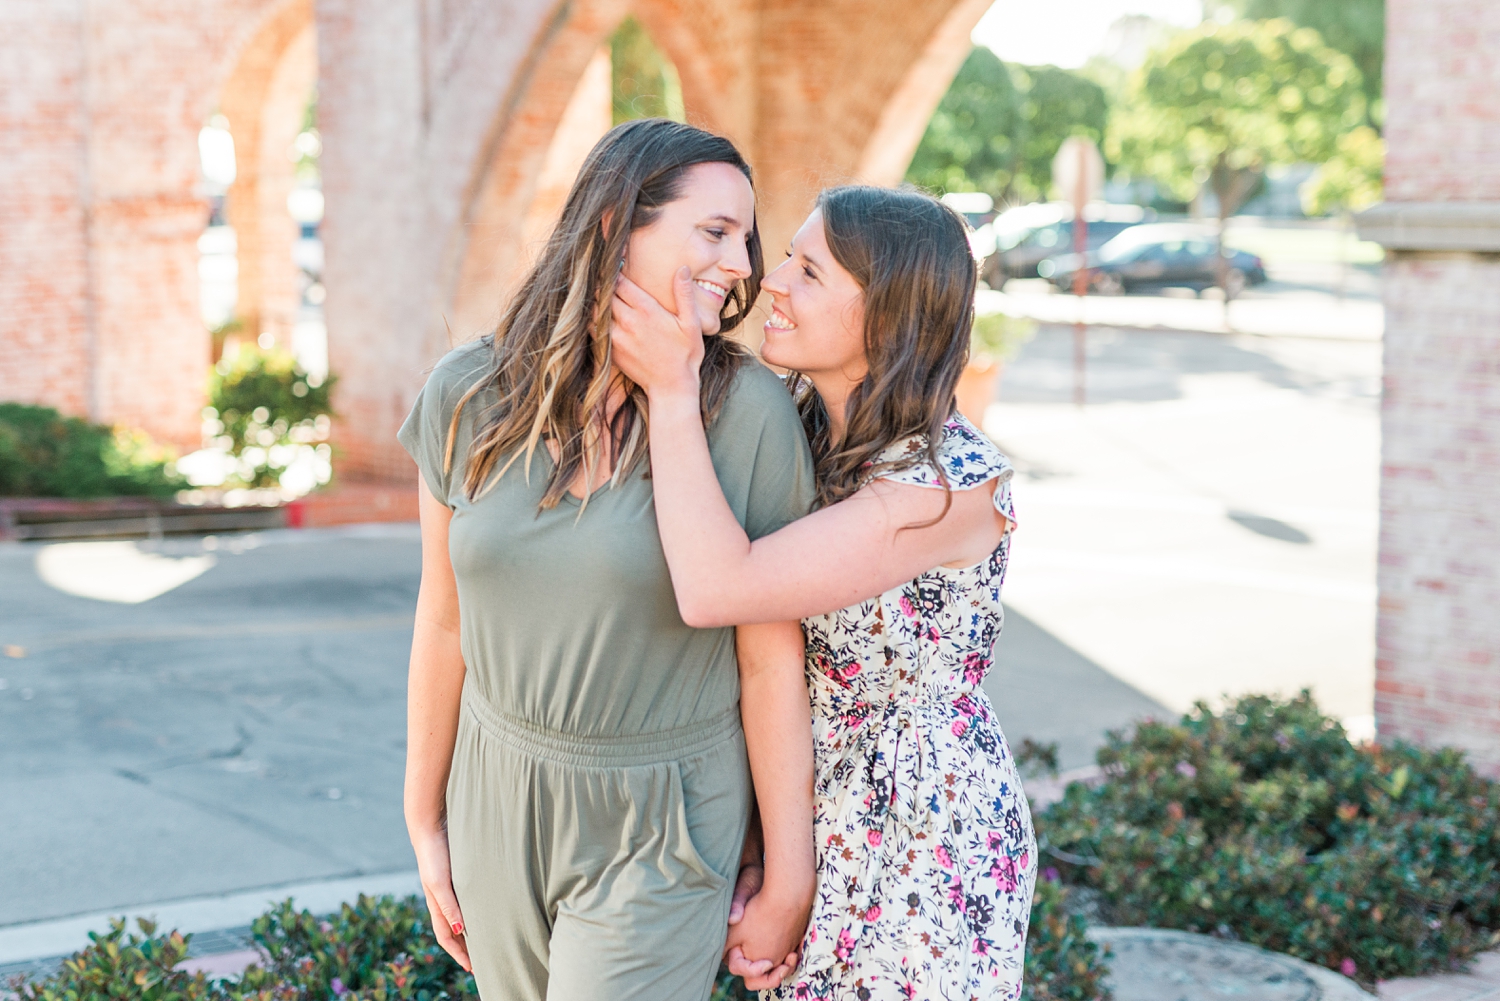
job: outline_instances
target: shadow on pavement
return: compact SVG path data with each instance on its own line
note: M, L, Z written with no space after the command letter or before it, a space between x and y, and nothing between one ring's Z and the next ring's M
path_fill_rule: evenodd
M1122 728L1144 717L1175 719L1178 715L1116 677L1014 609L1007 606L1003 632L996 646L996 665L984 683L1008 739L1014 748L1026 737L1043 743L1057 741L1062 771L1092 764L1095 750L1103 744L1106 730Z

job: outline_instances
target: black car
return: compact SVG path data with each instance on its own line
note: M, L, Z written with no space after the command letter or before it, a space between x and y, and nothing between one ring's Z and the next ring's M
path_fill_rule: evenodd
M1073 250L1073 207L1061 201L1014 206L997 216L989 228L993 241L993 251L984 262L981 276L994 288L1000 288L1008 278L1037 278L1037 264L1052 256ZM1155 212L1135 205L1097 202L1089 205L1084 213L1088 224L1085 250L1094 250L1129 227L1153 220Z
M1202 227L1173 224L1149 224L1133 227L1085 256L1090 292L1109 295L1173 287L1185 287L1200 291L1218 285L1214 234ZM1250 286L1266 282L1267 278L1261 258L1243 251L1226 249L1226 281L1231 298ZM1047 259L1038 265L1038 273L1062 290L1071 290L1080 259L1075 253Z

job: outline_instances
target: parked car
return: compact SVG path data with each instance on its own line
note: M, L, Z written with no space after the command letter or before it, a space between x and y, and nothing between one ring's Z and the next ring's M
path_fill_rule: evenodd
M1000 214L992 224L994 251L984 262L980 274L992 288L999 288L1009 278L1038 278L1037 267L1041 261L1073 249L1073 207L1068 203L1053 202L1018 206ZM1086 249L1096 249L1129 228L1154 219L1154 212L1139 206L1094 202L1085 209Z
M1091 292L1113 296L1131 291L1185 286L1199 292L1217 284L1214 233L1206 227L1181 224L1155 224L1132 227L1084 257ZM1230 297L1267 280L1263 261L1252 253L1226 248L1226 281ZM1076 254L1064 254L1044 260L1038 267L1038 273L1060 289L1070 290L1081 258Z

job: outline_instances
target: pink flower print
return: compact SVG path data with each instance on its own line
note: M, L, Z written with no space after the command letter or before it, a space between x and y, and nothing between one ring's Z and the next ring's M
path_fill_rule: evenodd
M951 902L957 909L961 913L966 912L966 901L961 884L956 882L949 887L947 894Z
M938 844L935 849L935 855L940 864L945 868L952 868L953 864L951 856L947 849L944 845Z
M848 963L857 942L848 929L844 928L840 930L834 951L836 958Z
M901 989L904 996L910 1001L916 997L916 990L914 985L909 981L904 983Z
M841 678L845 680L852 678L860 673L861 667L860 662L854 662L843 666L839 669L838 673Z
M874 922L878 921L882 913L881 908L877 903L868 908L864 915L866 922Z
M906 617L911 618L916 617L916 610L909 598L903 595L900 599L898 604L902 612Z
M986 843L987 849L991 852L998 852L1004 844L1003 836L1000 832L994 831L989 831L986 836Z
M1022 870L1029 866L1029 851L1023 851L1019 858L1019 866Z
M962 713L966 716L974 716L976 708L972 701L966 693L954 701L954 706Z
M982 937L976 936L974 944L973 951L976 955L987 955L989 943Z
M951 726L951 731L956 736L961 738L968 728L968 722L965 718L961 717L954 720Z
M998 889L1003 893L1012 893L1018 885L1016 861L1008 856L1000 856L992 865L990 876L996 880Z
M878 830L871 830L867 832L867 841L871 846L878 847L882 841L882 832Z
M935 626L929 626L925 634L926 639L932 642L938 642L940 639L940 635Z
M813 997L811 987L804 981L798 983L794 989L793 996L798 1001L804 1001Z
M977 686L982 683L990 665L989 659L977 652L970 652L965 657L963 663L963 673L965 680L968 684Z

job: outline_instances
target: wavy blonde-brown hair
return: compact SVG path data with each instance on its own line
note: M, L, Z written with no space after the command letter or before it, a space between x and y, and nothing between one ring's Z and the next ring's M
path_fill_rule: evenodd
M978 272L962 217L936 199L917 190L852 185L823 190L817 201L830 253L862 288L864 300L864 344L868 373L847 399L845 435L835 441L825 405L806 379L793 372L791 384L816 463L816 506L824 507L852 495L875 475L927 461L946 479L937 451L955 407L955 389L968 358ZM877 461L885 449L914 435L923 437L924 447L890 462Z
M498 398L481 413L464 464L463 489L472 502L519 460L528 474L537 448L550 442L557 454L539 507L554 508L581 470L590 484L601 461L613 461L613 484L627 476L646 455L647 401L643 390L621 377L611 386L609 320L610 304L631 233L654 222L663 207L679 197L688 169L703 163L727 163L753 182L750 167L731 142L712 133L665 119L641 119L616 126L594 147L583 165L540 258L525 277L493 334L485 336L491 355L486 370L457 403L448 431L444 471L452 468L460 412L477 393L492 388ZM717 416L748 350L725 334L743 322L758 293L764 264L758 228L753 227L746 243L752 272L726 295L718 334L705 337L706 354L701 369L701 403L706 426ZM624 400L606 424L604 407L612 390L624 392Z

